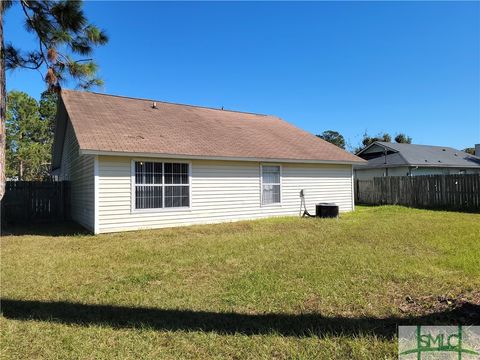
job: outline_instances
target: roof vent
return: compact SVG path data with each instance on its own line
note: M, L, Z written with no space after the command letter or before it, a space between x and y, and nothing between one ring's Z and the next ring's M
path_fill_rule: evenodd
M154 100L152 103L152 107L153 109L157 109L157 104Z
M446 149L442 149L442 151L446 151Z

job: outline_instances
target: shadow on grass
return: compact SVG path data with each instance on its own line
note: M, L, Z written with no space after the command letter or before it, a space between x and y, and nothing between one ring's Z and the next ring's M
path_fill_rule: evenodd
M442 207L420 206L411 206L400 204L375 204L367 203L355 202L355 206L360 206L366 208L379 208L385 206L394 206L401 207L407 209L422 210L440 212L466 213L467 214L480 214L480 207L467 208L457 207L458 208L448 207Z
M19 320L31 320L44 321L85 326L95 325L108 326L114 328L129 328L144 327L162 331L196 331L213 332L221 334L243 334L247 335L270 334L298 337L315 335L320 337L331 336L349 336L363 334L370 334L383 338L392 339L396 333L398 325L451 325L461 323L466 325L480 323L480 306L468 302L455 309L422 316L378 318L368 317L362 318L326 317L319 314L251 314L229 313L185 310L168 310L153 308L143 308L101 305L91 305L67 302L48 302L5 299L1 299L1 308L4 318Z
M66 222L48 223L18 224L2 227L1 234L3 236L15 236L34 235L55 237L58 236L67 236L84 235L91 234L90 232L81 226L73 222L65 221Z

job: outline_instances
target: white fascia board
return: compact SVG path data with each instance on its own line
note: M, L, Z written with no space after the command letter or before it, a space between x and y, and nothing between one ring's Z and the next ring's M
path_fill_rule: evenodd
M135 157L157 158L172 159L181 159L204 160L234 161L268 162L287 163L301 163L324 164L345 164L349 165L356 164L362 164L362 161L315 160L303 159L284 159L262 158L251 158L233 157L211 156L188 155L176 154L143 153L139 152L128 152L108 151L104 151L85 149L81 149L79 154L83 155L120 156Z

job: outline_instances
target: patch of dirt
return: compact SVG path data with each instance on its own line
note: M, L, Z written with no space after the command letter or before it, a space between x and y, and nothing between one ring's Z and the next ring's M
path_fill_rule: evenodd
M444 319L449 319L461 323L480 323L480 292L469 292L459 294L455 296L451 295L424 296L414 298L409 296L405 297L398 307L402 313L409 317L424 317L433 319L438 318L439 320Z

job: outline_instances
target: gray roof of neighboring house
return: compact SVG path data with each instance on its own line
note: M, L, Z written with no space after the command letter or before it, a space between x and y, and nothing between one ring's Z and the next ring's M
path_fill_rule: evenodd
M388 149L388 154L385 159L383 155L369 160L367 165L360 167L364 168L389 167L406 166L435 167L480 168L480 157L468 154L450 147L424 145L391 143L378 141L372 144L357 154L361 158L363 153L373 153L377 146L379 150Z

